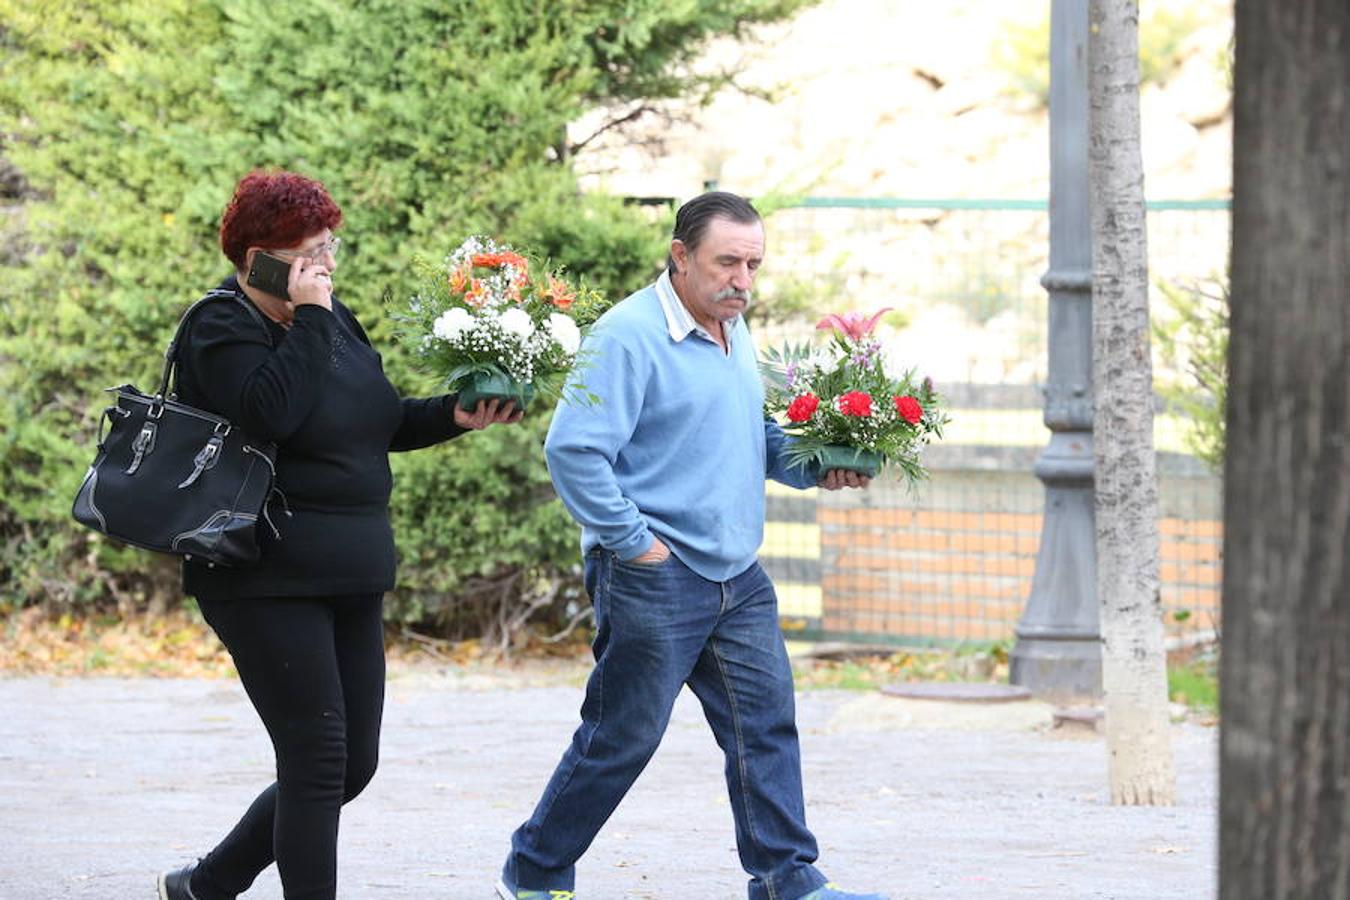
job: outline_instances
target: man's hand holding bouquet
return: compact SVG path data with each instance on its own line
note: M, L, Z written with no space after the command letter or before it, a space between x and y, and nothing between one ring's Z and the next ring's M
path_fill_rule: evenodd
M787 452L793 464L816 463L822 471L846 469L873 477L884 465L896 468L913 483L927 476L920 457L922 446L938 437L948 418L939 408L939 398L928 378L916 383L912 372L890 374L880 343L871 335L886 308L870 316L858 312L824 317L816 328L832 332L829 344L823 348L795 344L765 353L761 366L766 382L765 411L780 421L793 441Z

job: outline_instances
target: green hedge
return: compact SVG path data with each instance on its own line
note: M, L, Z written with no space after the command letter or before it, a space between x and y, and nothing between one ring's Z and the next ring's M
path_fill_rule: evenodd
M0 1L0 155L20 177L6 177L8 214L0 218L0 561L6 604L163 604L178 596L173 562L112 546L71 524L68 505L89 458L102 388L127 379L148 386L179 311L228 272L214 238L219 214L238 176L255 167L285 167L322 179L345 212L339 293L365 322L395 384L410 394L437 390L397 348L385 305L401 303L410 290L407 264L416 253L438 258L469 233L483 232L541 252L617 298L646 282L662 263L668 224L611 198L580 194L568 162L567 125L594 107L717 89L725 77L681 78L682 67L713 37L738 34L745 25L785 18L810 0L630 0L615 2L496 0L318 0L301 6L242 0L130 0L108 3ZM540 451L546 413L520 428L491 430L433 450L395 456L395 515L403 562L391 609L406 621L435 622L456 634L496 627L542 596L556 614L573 598L577 534L552 494Z

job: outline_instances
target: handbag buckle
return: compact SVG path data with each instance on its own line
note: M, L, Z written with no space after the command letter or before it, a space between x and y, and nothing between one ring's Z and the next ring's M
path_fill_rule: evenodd
M146 421L132 444L133 458L128 468L123 472L127 475L133 475L138 470L144 459L154 448L157 430L157 426L154 422Z
M204 471L213 467L218 459L223 442L223 438L217 434L213 434L193 459L194 469L190 475L176 487L180 489L188 487L194 483Z

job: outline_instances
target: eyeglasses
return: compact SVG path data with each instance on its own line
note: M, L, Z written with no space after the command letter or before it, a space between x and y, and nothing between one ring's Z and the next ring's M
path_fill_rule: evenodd
M342 242L341 237L333 236L317 247L299 250L278 250L270 251L273 255L283 258L302 258L318 259L327 254L337 255Z

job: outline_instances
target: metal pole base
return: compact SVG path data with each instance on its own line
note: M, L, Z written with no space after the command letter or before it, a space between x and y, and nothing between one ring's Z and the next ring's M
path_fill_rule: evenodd
M1050 638L1030 638L1020 635L1010 658L1010 682L1028 688L1035 696L1059 703L1096 700L1102 696L1102 669L1100 640L1093 638L1080 637Z

